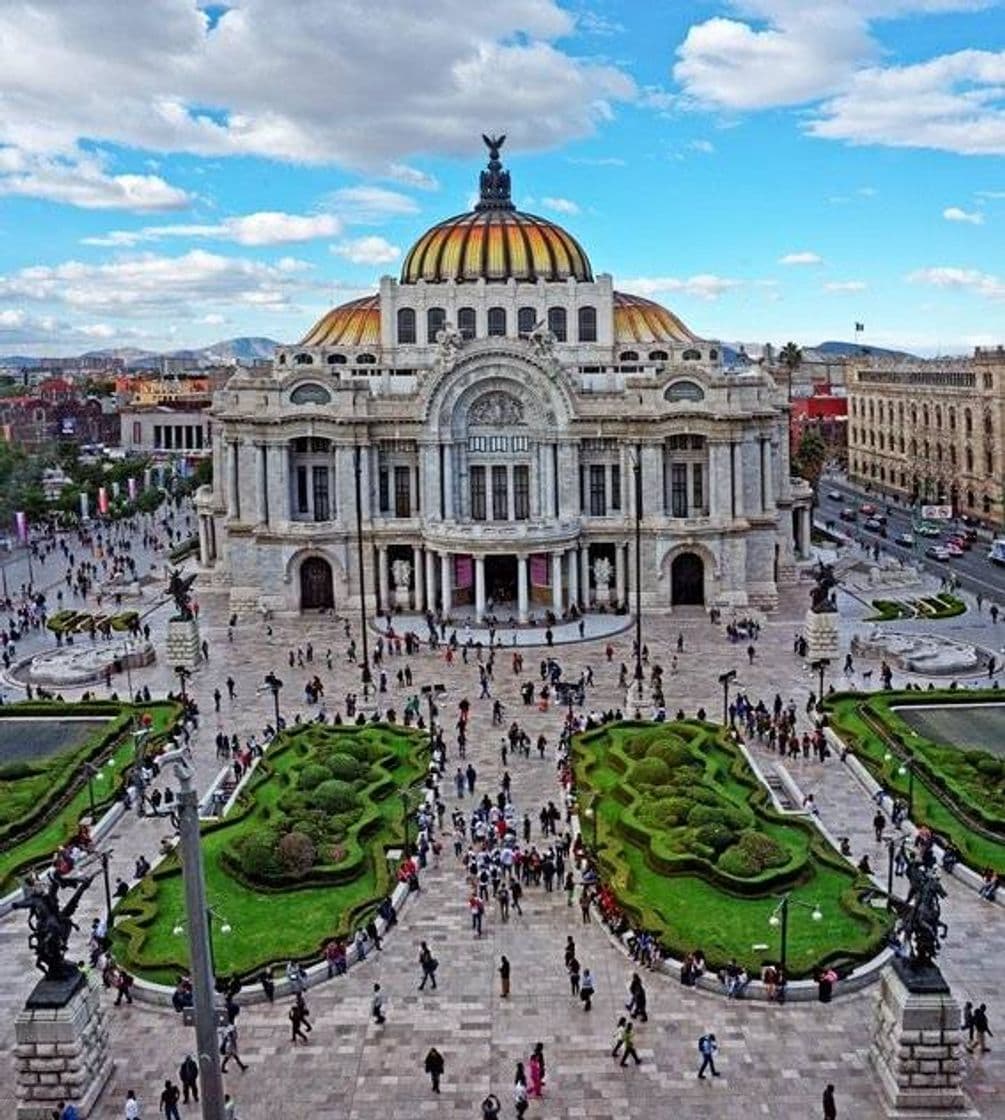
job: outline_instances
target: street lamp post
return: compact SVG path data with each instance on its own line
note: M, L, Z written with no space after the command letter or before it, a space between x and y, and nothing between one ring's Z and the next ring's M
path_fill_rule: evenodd
M101 862L104 890L106 905L106 927L110 927L111 923L112 906L112 902L109 877L109 862L112 852L108 850L103 850L99 857Z
M633 462L635 519L635 633L636 653L635 676L639 704L641 703L643 695L642 644L641 583L641 527L642 505L641 450L641 445L637 445Z
M185 665L179 665L175 667L175 672L178 677L180 685L181 698L183 703L187 709L188 700L186 688L186 682L192 675L190 670Z
M737 670L733 669L720 674L718 678L723 687L723 726L729 726L729 690L730 684L737 678Z
M783 974L787 973L787 966L788 916L790 903L800 906L811 911L812 921L821 921L823 916L822 912L817 904L810 904L793 898L787 893L780 897L778 904L768 919L770 925L774 927L780 926L780 967Z
M212 953L202 857L198 799L189 762L191 757L187 750L170 751L161 758L161 763L173 762L180 789L177 801L187 929L191 972L203 1120L224 1120L224 1099L218 1040Z
M811 670L817 671L819 675L818 708L822 709L824 697L824 678L825 670L829 667L831 662L829 658L824 657L812 662L810 665Z
M408 791L404 789L400 791L403 813L404 839L403 854L407 858L409 854L409 804Z
M145 782L143 774L144 751L143 747L145 739L150 733L150 728L140 728L133 731L134 747L134 756L133 779L137 792L137 808L138 816L144 816Z
M93 783L95 779L100 773L100 767L95 767L90 761L83 763L83 768L87 779L87 783L91 818L96 824L96 805L94 793Z
M371 678L369 662L365 593L364 558L362 514L361 463L361 448L355 443L354 448L354 465L356 520L357 558L359 577L359 597L362 652L363 658L362 679L364 698L368 697Z
M274 671L270 671L264 678L264 683L271 692L273 698L274 708L275 729L278 736L281 725L281 719L279 703L279 693L284 684L278 677Z
M893 909L893 887L895 855L895 839L890 835L887 839L888 864L887 887L887 902L886 907L888 912Z
M915 766L915 761L913 757L907 757L898 769L898 773L903 776L906 773L908 777L908 804L907 815L908 819L913 819L913 813L914 782Z

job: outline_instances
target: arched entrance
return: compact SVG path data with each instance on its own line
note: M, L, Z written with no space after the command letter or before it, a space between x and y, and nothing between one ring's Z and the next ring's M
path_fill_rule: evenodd
M704 605L704 564L700 556L692 552L684 552L674 557L671 568L671 602L672 606L685 605Z
M300 604L301 610L334 608L334 592L332 568L328 561L320 557L307 557L300 566Z

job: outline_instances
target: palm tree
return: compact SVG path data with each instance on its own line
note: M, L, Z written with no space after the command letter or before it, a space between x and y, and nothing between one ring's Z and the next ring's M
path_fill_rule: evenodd
M788 341L779 353L779 360L786 369L788 374L788 396L790 401L792 396L792 386L793 378L802 361L802 350L792 341Z

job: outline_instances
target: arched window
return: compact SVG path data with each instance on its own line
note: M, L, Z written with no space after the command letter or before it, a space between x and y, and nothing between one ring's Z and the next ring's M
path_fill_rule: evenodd
M664 398L669 401L704 401L705 394L701 386L691 380L678 380L669 385L664 393Z
M639 362L639 353L629 350L620 353L619 358L620 362Z
M936 428L941 429L942 425L942 413L941 406L936 405L935 410L935 424Z
M487 313L487 332L490 337L505 337L507 331L506 310L501 307L490 307Z
M682 356L682 360L687 361L698 361L701 357L700 351L693 349L688 349L683 352Z
M972 435L973 427L973 423L971 410L968 408L964 410L964 431L967 436Z
M648 356L650 361L655 362L665 362L669 360L669 355L667 351L661 350L655 350L650 352Z
M985 475L990 478L993 473L993 453L988 449L985 453Z
M299 365L306 365L313 364L313 356L307 353L302 352L295 355L294 362Z
M868 405L868 417L871 422L875 419L875 413L874 402L871 400L869 400Z
M287 358L286 354L284 353L279 355L279 364L284 365L286 364Z
M927 405L923 405L922 411L923 425L925 428L929 427L930 421L929 409Z
M397 343L402 344L413 344L417 342L416 327L416 316L413 308L402 308L397 311Z
M975 497L973 489L968 489L966 493L966 501L968 508L974 508Z
M719 355L717 350L713 348L709 350L709 355L708 353L709 360L713 361L717 360Z
M878 419L881 424L884 419L884 404L882 400L878 404Z
M902 424L904 420L904 405L902 401L898 405L898 421Z
M902 454L905 449L905 440L902 434L899 437L899 450Z
M913 427L917 427L918 417L918 411L916 406L912 405L911 408L911 423Z
M518 311L518 333L521 338L526 338L533 330L537 321L537 312L535 308L531 307L521 307Z
M561 307L553 307L548 309L548 327L558 342L563 342L567 341L567 319L566 310Z
M950 431L956 431L956 413L955 408L950 407L948 410L948 424Z
M909 447L909 452L912 458L917 455L917 442L915 439L911 439Z
M878 435L879 447L880 450L884 450L884 434L881 430Z
M965 450L965 455L966 469L968 473L972 473L974 465L974 460L972 448L968 447Z
M310 383L297 386L290 394L290 401L294 404L328 404L331 400L331 394L322 385Z
M371 365L376 364L376 358L373 354L367 353L360 353L356 359L356 363L360 365Z
M345 354L338 353L328 355L327 362L330 365L344 365L348 362Z
M923 459L928 460L930 456L930 446L928 441L926 440L923 445Z
M949 457L951 465L954 467L957 465L957 451L955 445L949 445Z
M993 435L993 422L991 414L989 413L984 416L984 431L986 435Z
M428 344L435 344L437 340L436 336L444 327L446 319L446 313L443 308L435 307L427 309L427 330L426 332Z
M982 509L984 514L987 515L991 513L991 501L990 496L984 494L982 501Z
M943 459L943 449L941 444L936 444L935 448L936 456L936 462L941 463Z
M476 334L476 312L474 308L466 307L461 307L457 313L457 326L463 338L469 340L474 339Z
M597 342L597 322L596 309L590 305L578 308L578 342Z

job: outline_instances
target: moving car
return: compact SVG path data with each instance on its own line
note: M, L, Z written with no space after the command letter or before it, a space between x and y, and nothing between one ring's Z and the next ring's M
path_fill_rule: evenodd
M946 545L952 544L964 551L970 550L972 546L971 541L965 536L961 534L954 534L948 538Z
M832 490L828 492L827 497L831 500L836 501L840 501L843 499L843 495L840 491L836 490Z
M869 503L864 503L859 508L859 512L865 516L871 516L875 515L877 511L877 507Z
M897 535L895 539L896 543L905 547L914 547L915 541L915 537L910 532L904 532Z
M1005 537L995 539L989 551L988 556L989 562L1001 566L1005 566Z
M857 513L852 507L844 507L840 513L840 518L845 521L849 521L853 522L857 520Z
M922 536L932 538L938 538L941 534L941 530L936 526L928 524L923 524L916 528L916 533Z
M964 551L954 542L949 541L943 546L951 558L958 558L964 556Z
M947 548L941 545L931 545L925 551L925 556L931 558L944 562L949 560L951 556Z
M883 537L886 537L886 528L884 522L877 518L869 518L864 523L863 527L867 530L878 534Z

